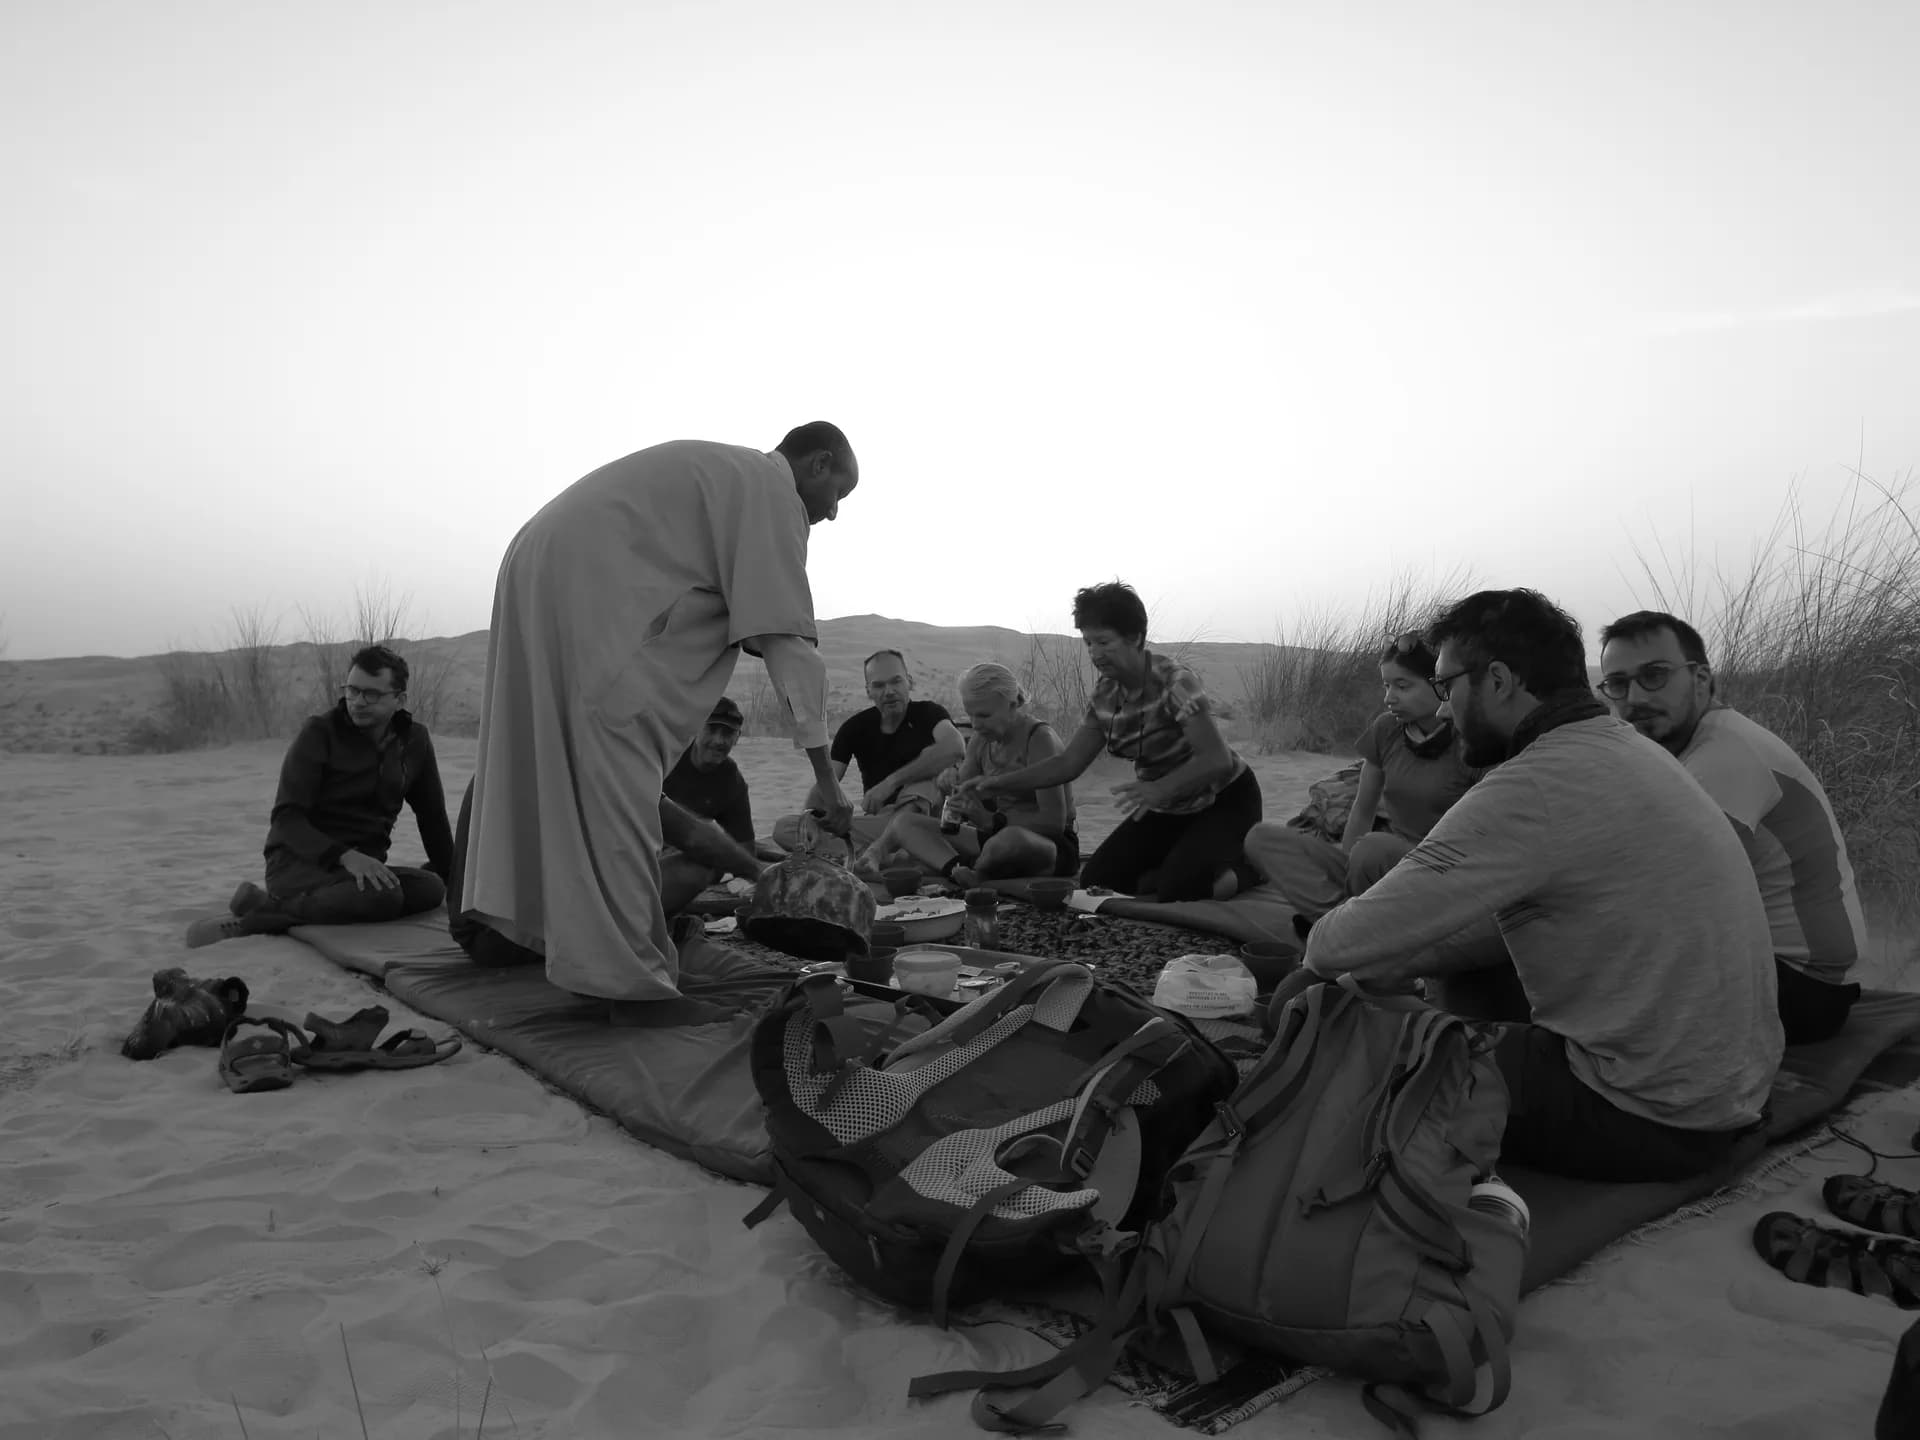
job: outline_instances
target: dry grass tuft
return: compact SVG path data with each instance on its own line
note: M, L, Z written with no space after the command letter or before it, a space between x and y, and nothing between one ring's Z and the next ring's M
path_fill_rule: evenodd
M1357 619L1326 609L1309 609L1276 634L1274 646L1241 671L1249 718L1262 753L1301 750L1324 753L1348 748L1382 708L1378 657L1393 638L1407 631L1423 629L1439 610L1473 588L1469 573L1457 572L1426 583L1409 573L1396 577L1382 592L1371 594Z

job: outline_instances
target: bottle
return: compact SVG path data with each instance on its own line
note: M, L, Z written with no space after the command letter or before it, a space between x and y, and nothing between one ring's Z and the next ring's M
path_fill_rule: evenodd
M947 835L953 835L958 833L964 822L964 809L958 791L948 793L945 799L939 821L940 833Z
M1530 1211L1524 1199L1496 1175L1490 1173L1476 1181L1470 1191L1469 1208L1505 1221L1516 1228L1524 1241L1530 1231Z
M997 910L1000 897L997 891L983 887L969 890L965 894L965 930L968 946L980 950L995 951L1000 948L998 931Z

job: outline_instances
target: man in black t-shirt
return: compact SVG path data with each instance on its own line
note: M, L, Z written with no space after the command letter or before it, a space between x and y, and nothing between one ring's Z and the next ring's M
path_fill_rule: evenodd
M663 794L694 814L717 822L734 840L751 850L755 843L748 784L731 754L743 726L743 714L735 702L724 696L716 704L701 735L688 747L664 781Z
M964 757L965 745L945 708L934 702L911 699L912 682L902 653L888 648L868 657L863 668L871 707L846 719L833 737L829 756L836 776L843 779L850 764L858 766L864 793L860 813L852 822L850 838L857 848L872 845L895 810L907 809L936 814L942 800L934 778ZM799 816L786 816L774 826L774 840L790 850L799 840ZM809 807L817 802L810 793Z

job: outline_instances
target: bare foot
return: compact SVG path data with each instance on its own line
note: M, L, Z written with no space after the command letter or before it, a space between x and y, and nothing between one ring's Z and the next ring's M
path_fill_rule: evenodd
M964 889L975 886L981 878L974 869L964 866L956 866L951 872L952 883Z

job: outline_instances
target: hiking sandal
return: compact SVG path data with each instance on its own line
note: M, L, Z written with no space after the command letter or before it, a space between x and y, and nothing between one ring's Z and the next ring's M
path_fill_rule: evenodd
M222 1042L218 1068L221 1079L237 1095L289 1088L293 1079L291 1062L294 1049L304 1047L305 1039L297 1027L272 1017L239 1017L231 1023ZM240 1034L244 1027L257 1027L269 1033L246 1035Z
M1846 1289L1861 1295L1878 1295L1905 1309L1920 1309L1920 1247L1909 1242L1830 1229L1789 1212L1771 1212L1760 1219L1753 1233L1754 1246L1765 1262L1799 1284Z
M363 1053L371 1049L391 1018L385 1006L376 1005L363 1008L343 1021L332 1021L313 1013L306 1015L305 1026L310 1035L310 1049L315 1051Z
M323 1049L296 1051L292 1059L309 1070L342 1073L371 1069L395 1070L417 1068L438 1063L449 1058L462 1048L462 1040L449 1036L437 1041L414 1030L402 1030L376 1046L354 1051Z
M1829 1177L1822 1188L1823 1200L1836 1217L1861 1228L1879 1231L1902 1238L1920 1240L1920 1193L1860 1175L1843 1174Z

